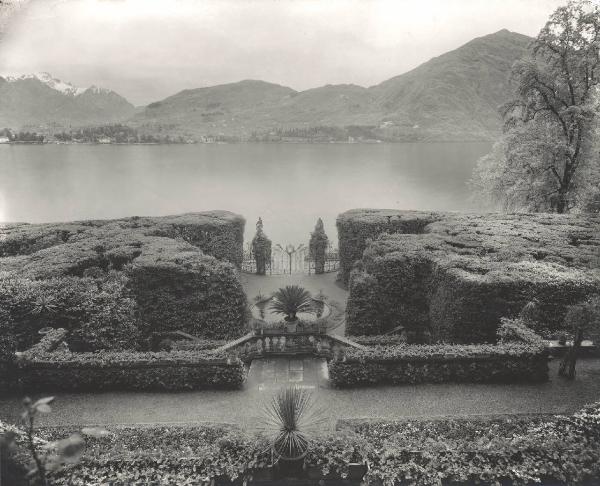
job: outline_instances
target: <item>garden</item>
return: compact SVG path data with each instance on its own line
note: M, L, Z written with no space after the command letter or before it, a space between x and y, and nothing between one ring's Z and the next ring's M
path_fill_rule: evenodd
M257 393L247 381L254 361L283 357L307 357L327 363L327 385L333 396L346 390L368 395L379 387L428 384L536 386L550 381L549 353L563 355L562 376L573 379L583 340L598 343L600 304L598 215L463 215L370 209L349 211L338 216L340 261L339 284L348 301L338 303L323 292L312 292L288 279L258 275L253 278L285 282L270 293L249 296L241 274L244 218L224 210L158 218L136 218L56 224L3 226L0 242L0 311L2 315L0 386L12 396L47 393L60 395L24 401L23 424L2 423L3 478L16 484L240 484L273 484L291 477L334 484L382 484L465 485L477 480L489 484L528 484L541 482L593 484L600 473L600 407L596 403L569 414L543 413L524 415L403 419L397 416L350 418L323 409L321 386L291 382L268 393ZM81 427L74 424L48 425L52 409L60 410L62 391L91 394L106 392L183 392L240 394L255 412L249 423ZM256 250L268 255L271 245L260 224L257 228ZM326 241L321 224L318 241ZM315 274L315 282L328 282ZM320 254L313 244L313 258Z

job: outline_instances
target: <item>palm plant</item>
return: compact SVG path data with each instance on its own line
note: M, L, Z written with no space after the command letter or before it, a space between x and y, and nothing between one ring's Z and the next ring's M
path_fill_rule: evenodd
M311 393L304 389L294 386L279 390L265 408L265 414L262 429L270 440L276 459L293 460L301 459L307 453L310 437L323 430L327 419L321 410L315 409Z
M274 313L286 315L285 320L289 322L297 320L297 313L302 312L314 312L312 297L308 291L302 287L295 285L290 285L279 289L273 295L273 299L271 303L270 308Z

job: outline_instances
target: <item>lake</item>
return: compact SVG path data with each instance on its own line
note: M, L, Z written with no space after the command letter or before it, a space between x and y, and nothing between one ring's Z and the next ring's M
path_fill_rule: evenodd
M163 215L224 208L244 215L247 220L246 242L254 233L254 224L259 216L263 218L266 234L276 243L306 243L318 217L323 217L326 231L332 239L336 238L335 221L337 214L351 208L367 207L457 211L473 210L466 184L477 159L491 149L490 143L405 143L401 144L289 144L105 145L0 145L0 221L49 222L96 218L112 218L135 215Z

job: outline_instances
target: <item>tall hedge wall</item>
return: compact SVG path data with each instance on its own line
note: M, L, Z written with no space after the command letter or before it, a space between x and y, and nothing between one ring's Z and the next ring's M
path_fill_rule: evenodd
M427 334L433 341L476 342L493 342L501 316L516 316L528 302L536 299L541 323L549 330L560 329L567 306L578 302L596 291L600 283L600 216L525 215L447 215L442 219L424 226L421 234L382 234L368 244L350 276L347 329L350 334L380 334L401 325L418 334Z
M237 337L244 332L247 315L247 301L244 291L232 265L191 250L187 244L173 242L168 252L159 251L165 246L157 247L136 259L128 268L131 290L139 307L142 334L147 335L156 332L181 330L194 335L217 339Z
M383 234L393 234L397 233L416 234L421 233L428 224L439 219L441 215L437 213L414 211L403 211L388 209L353 209L341 214L337 217L336 224L338 232L339 244L340 268L339 273L340 279L344 284L348 283L351 270L356 261L360 260L369 241L375 239Z
M37 225L16 224L0 226L0 312L7 314L11 319L0 321L0 334L15 335L17 349L24 349L37 339L37 331L43 327L63 327L69 330L68 343L74 351L134 349L153 332L181 330L207 337L222 338L236 337L243 333L247 309L246 299L235 270L241 262L244 221L242 217L225 211L212 212L153 218L130 217L125 219Z

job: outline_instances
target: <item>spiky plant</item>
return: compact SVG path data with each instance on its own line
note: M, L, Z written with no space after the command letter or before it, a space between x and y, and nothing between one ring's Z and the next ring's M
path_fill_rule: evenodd
M322 431L327 421L325 414L314 406L311 393L304 389L295 386L281 389L275 394L265 408L265 415L262 430L270 440L274 454L278 459L293 460L302 458L308 451L310 437Z
M295 285L291 285L278 289L273 295L273 299L269 308L275 313L285 315L285 321L296 321L298 312L314 312L313 303L310 293L302 287Z

